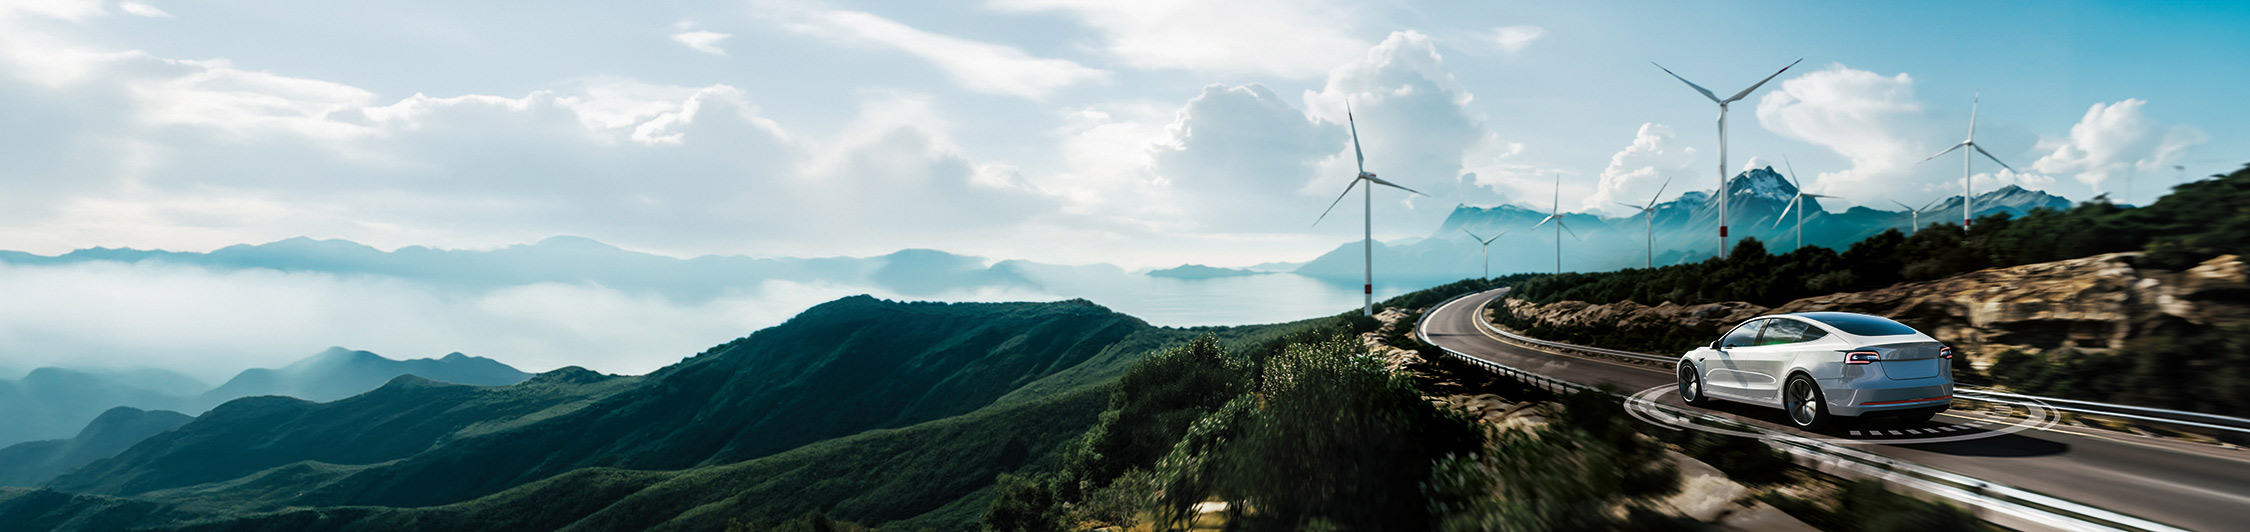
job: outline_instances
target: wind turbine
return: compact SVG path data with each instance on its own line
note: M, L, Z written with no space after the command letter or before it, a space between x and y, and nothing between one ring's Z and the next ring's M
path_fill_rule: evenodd
M1973 159L1973 154L1982 154L2009 171L2013 169L1974 142L1974 136L1978 103L1981 99L1981 94L1977 94L1972 101L1972 112L1968 138L1935 155L1926 158L1923 163L1964 147L1972 148L1964 153L1963 202L1963 229L1967 229L1971 223L1973 211L1972 207L1973 197L1970 190L1971 163Z
M1801 58L1757 83L1723 100L1707 89L1688 81L1658 64L1653 64L1719 105L1718 125L1719 141L1719 158L1718 162L1720 207L1719 258L1726 258L1728 251L1727 244L1728 232L1728 191L1727 138L1726 115L1729 104L1742 99L1773 78L1802 61Z
M1666 182L1662 185L1646 206L1638 206L1617 202L1618 205L1637 210L1648 219L1645 222L1646 226L1644 239L1647 244L1647 255L1644 262L1644 268L1653 268L1653 207L1672 179L1668 178Z
M1908 233L1910 237L1920 226L1918 219L1919 212L1925 212L1937 204L1941 200L1933 200L1918 209L1892 199L1894 204L1896 204L1907 210L1910 214L1911 220L1911 225Z
M1791 210L1795 210L1797 215L1796 220L1795 235L1797 242L1796 249L1801 249L1803 245L1802 232L1803 216L1806 208L1801 206L1803 197L1841 199L1836 196L1804 193L1801 181L1794 179L1793 166L1785 155L1785 167L1790 173L1789 178L1793 186L1797 187L1797 191L1776 221L1775 228L1786 218Z
M1504 230L1489 239L1483 238L1469 231L1464 227L1462 231L1478 241L1483 250L1484 266L1484 278L1490 278L1489 271L1489 245L1502 236L1508 231Z
M1554 221L1557 228L1555 237L1556 247L1556 274L1561 273L1562 247L1561 237L1564 231L1568 230L1574 239L1579 238L1573 230L1569 230L1559 212L1559 185L1560 175L1556 174L1556 189L1554 202L1551 214L1533 227L1534 230L1550 221Z
M1346 189L1315 222L1315 226L1347 196L1352 189L1362 181L1366 181L1370 186L1362 188L1365 207L1364 248L1363 264L1365 268L1363 314L1370 317L1374 315L1372 308L1372 211L1371 190L1376 185L1388 186L1423 196L1428 195L1378 178L1376 174L1365 171L1364 158L1356 132L1356 121L1351 112L1347 102L1347 118L1353 138L1355 155L1358 167L1358 175L1348 184Z

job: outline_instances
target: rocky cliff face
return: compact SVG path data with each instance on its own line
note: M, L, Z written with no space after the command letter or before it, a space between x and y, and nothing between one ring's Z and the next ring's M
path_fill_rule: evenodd
M2029 352L2065 347L2096 352L2121 347L2128 339L2170 327L2200 327L2250 318L2250 270L2237 255L2220 256L2183 272L2134 267L2138 253L2115 253L2062 261L1992 269L1932 281L1902 284L1872 291L1834 294L1797 300L1771 309L1738 301L1681 307L1668 303L1653 308L1630 301L1604 305L1571 302L1537 305L1509 299L1504 311L1537 324L1554 327L1635 330L1670 328L1680 335L1700 335L1705 342L1742 320L1765 314L1812 311L1846 311L1891 317L1965 350L1980 367L1993 355L2012 348Z

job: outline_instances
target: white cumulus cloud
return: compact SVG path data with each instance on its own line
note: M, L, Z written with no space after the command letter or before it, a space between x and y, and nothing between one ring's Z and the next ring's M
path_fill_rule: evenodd
M1109 72L1067 60L1035 57L1017 48L929 32L870 13L848 10L779 8L775 14L784 17L784 25L803 33L838 42L885 48L912 55L931 63L962 87L982 92L1040 98L1062 88L1107 79Z
M1029 12L1056 11L1070 14L1102 35L1100 48L1130 67L1145 69L1178 69L1210 74L1252 73L1291 78L1313 77L1334 66L1336 60L1366 50L1367 44L1349 32L1357 18L1350 7L1324 0L1253 0L1218 2L1191 0L993 0L989 3L997 9Z
M172 15L155 6L138 2L121 2L118 7L123 11L132 15L150 18L171 18Z
M1511 53L1519 52L1546 34L1546 30L1542 27L1530 25L1517 25L1497 28L1490 33L1489 37L1505 51Z
M1818 172L1816 176L1799 176L1808 186L1845 195L1882 196L1895 189L1898 181L1910 178L1915 164L1939 146L1935 139L1948 137L1945 130L1935 129L1914 92L1914 78L1904 73L1887 76L1834 63L1827 68L1782 81L1779 88L1759 98L1755 116L1764 128L1784 137L1825 147L1846 158L1852 166L1842 170Z
M728 34L704 30L693 30L676 33L671 36L672 40L700 52L722 56L727 55L726 51L717 45L732 35Z
M2032 170L2046 174L2069 175L2078 181L2102 191L2118 192L2123 184L2114 182L2135 174L2143 176L2165 171L2184 158L2188 150L2209 140L2209 136L2198 128L2188 125L2161 126L2143 114L2146 100L2127 99L2118 102L2093 104L2065 136L2042 138L2036 148L2046 154L2031 165ZM2140 200L2154 196L2135 194ZM2126 200L2113 194L2120 201Z
M1677 180L1696 159L1696 149L1681 145L1671 127L1662 124L1644 123L1639 127L1631 144L1614 154L1600 175L1596 190L1581 203L1581 209L1603 210L1611 212L1630 213L1617 205L1618 201L1642 206L1669 179L1674 179L1673 186L1665 189L1667 194L1675 195L1690 188Z

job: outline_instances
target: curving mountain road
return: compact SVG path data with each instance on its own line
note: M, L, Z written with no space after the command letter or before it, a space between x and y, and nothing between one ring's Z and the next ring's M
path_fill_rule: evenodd
M2055 426L1974 440L1932 444L1862 445L1869 452L2022 488L2179 527L2197 530L2241 529L2250 513L2250 452L2069 426ZM1505 288L1462 297L1429 312L1420 326L1430 341L1467 355L1585 385L1611 384L1628 393L1674 383L1671 368L1552 353L1518 346L1478 327L1482 306L1506 294ZM1780 410L1721 402L1706 411L1774 429L1787 430ZM1830 430L1913 428L1893 420L1871 420ZM1931 422L1938 425L1966 422L1967 418L1948 413ZM1663 401L1680 407L1677 394L1666 394Z

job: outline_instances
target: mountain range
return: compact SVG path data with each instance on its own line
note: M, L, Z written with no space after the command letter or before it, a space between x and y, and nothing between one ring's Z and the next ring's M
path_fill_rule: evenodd
M32 486L97 460L110 457L149 437L172 429L191 421L193 417L173 411L148 411L122 406L103 412L71 439L30 442L0 448L0 486Z
M1411 284L1430 284L1482 273L1480 247L1464 230L1489 238L1506 231L1492 246L1491 271L1495 274L1554 271L1557 233L1552 224L1532 230L1548 213L1517 206L1477 207L1460 205L1427 237L1375 243L1374 260L1378 277ZM1649 261L1661 266L1706 258L1716 253L1719 206L1709 191L1689 191L1673 200L1655 204L1648 212L1620 218L1580 213L1563 213L1563 271L1601 271L1641 267ZM1798 188L1770 167L1740 173L1728 182L1730 243L1747 237L1764 241L1771 252L1785 253L1796 245L1795 213L1781 217ZM1803 198L1803 245L1838 248L1890 229L1912 230L1917 217L1905 210L1891 211L1855 206L1840 212L1827 212L1816 198ZM2019 217L2035 209L2065 209L2073 205L2065 198L2011 185L1976 195L1975 204L1977 216L2004 213ZM1351 241L1294 270L1298 274L1333 280L1357 281L1363 273L1361 243ZM1921 224L1958 223L1962 197L1953 195L1918 216ZM1653 233L1653 261L1644 236Z
M950 530L971 529L991 497L994 475L1054 460L1061 444L1090 427L1108 398L1108 383L1142 353L1210 333L1241 348L1304 325L1165 329L1081 300L1048 303L901 303L860 296L824 303L776 326L718 346L646 376L610 376L576 368L558 369L506 387L463 386L403 375L367 393L325 403L270 396L236 399L178 427L45 483L40 489L0 488L0 522L21 523L25 530L169 529L226 530L469 529L492 530L702 530L724 528L731 519L778 521L816 510L853 521Z
M333 400L370 391L398 376L410 374L453 383L492 386L514 384L531 376L494 360L455 353L439 359L392 360L369 352L334 348L278 369L248 368L217 388L178 373L153 369L125 371L84 370L48 367L34 369L19 380L0 380L0 412L10 412L10 423L0 423L0 446L44 440L61 440L91 429L89 424L114 407L182 412L198 414L227 401L242 397L274 395L317 401Z

